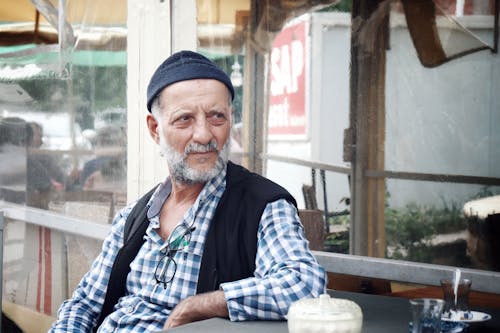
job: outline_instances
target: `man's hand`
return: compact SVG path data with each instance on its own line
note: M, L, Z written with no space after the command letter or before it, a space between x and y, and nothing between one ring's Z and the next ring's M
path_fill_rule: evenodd
M211 318L216 317L228 318L229 316L226 302L223 291L213 291L215 292L204 293L189 297L182 301L173 309L164 325L164 329L175 327L188 323Z

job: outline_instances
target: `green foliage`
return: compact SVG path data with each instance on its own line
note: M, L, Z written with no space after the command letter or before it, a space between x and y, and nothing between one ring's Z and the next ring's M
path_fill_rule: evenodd
M446 234L461 231L467 229L467 221L462 211L462 205L454 202L449 203L442 199L442 207L422 206L415 203L411 203L402 208L390 208L387 203L391 195L386 192L385 223L386 238L387 248L391 250L386 254L386 258L401 259L419 262L432 262L436 254L428 242L435 236L439 234ZM348 253L349 247L349 231L342 231L328 234L325 238L325 250L340 253ZM349 226L350 218L348 210L329 217L329 226ZM471 199L476 199L491 196L499 193L500 191L486 185Z
M350 213L348 209L336 213L338 214L329 217L329 224L332 225L338 225L349 226L350 222Z
M80 96L82 100L86 102L94 110L103 110L107 108L118 107L126 107L126 90L127 84L126 80L127 76L127 68L123 66L93 67L87 66L74 66L72 71L73 89L73 94Z
M349 252L349 232L348 230L344 232L339 232L331 233L327 234L325 238L324 245L326 251L338 253L343 253L345 254Z
M32 99L36 100L39 104L41 109L46 109L51 110L51 104L49 103L52 99L53 93L60 92L62 96L65 96L67 92L67 85L65 81L52 78L42 78L44 79L26 80L19 81L19 85L29 94Z
M427 246L427 242L435 235L456 232L466 229L467 223L465 218L462 213L461 206L455 203L450 204L444 203L443 208L420 206L414 203L412 203L401 209L394 209L387 207L385 212L386 224L386 239L388 248L391 248L391 253L386 254L388 258L405 259L413 261L428 262L432 259L432 254Z
M93 67L89 66L73 66L71 69L71 75L67 78L59 78L55 77L20 81L19 84L36 102L40 110L59 112L61 107L65 107L63 102L69 102L70 99L78 101L77 109L83 104L94 113L107 108L120 107L126 107L126 90L127 84L126 79L127 71L126 66ZM58 95L60 98L53 98ZM61 103L60 97L64 100Z
M325 250L330 252L341 253L349 253L349 231L350 217L349 210L346 210L338 212L333 216L329 216L329 221L330 229L335 226L340 226L345 227L345 231L332 232L326 235L324 243Z
M483 186L481 189L472 199L478 199L486 197L488 197L500 194L500 192L498 189L496 190L492 188L490 187L492 186Z

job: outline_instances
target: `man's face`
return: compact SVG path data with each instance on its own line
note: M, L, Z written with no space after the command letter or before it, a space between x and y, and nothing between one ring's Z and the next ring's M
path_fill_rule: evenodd
M229 104L229 93L225 85L216 80L201 79L178 82L167 87L159 95L161 111L158 120L158 127L159 143L163 154L167 159L172 178L185 183L203 183L217 175L225 166L227 162L229 151L231 116L232 111Z

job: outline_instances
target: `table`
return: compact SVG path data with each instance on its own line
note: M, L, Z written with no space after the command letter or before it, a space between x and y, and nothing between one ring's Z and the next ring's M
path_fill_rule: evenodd
M409 301L405 298L337 291L329 291L332 297L344 298L349 299L355 302L362 308L363 314L363 328L362 332L377 333L405 333L409 332L409 323L411 319L411 315ZM169 333L219 333L223 332L254 333L288 333L287 321L264 321L230 322L229 320L217 318L207 320L188 324L183 326L168 330ZM484 308L473 308L472 310L482 311L491 314L493 318L486 322L472 324L468 329L467 333L487 333L500 332L500 309Z

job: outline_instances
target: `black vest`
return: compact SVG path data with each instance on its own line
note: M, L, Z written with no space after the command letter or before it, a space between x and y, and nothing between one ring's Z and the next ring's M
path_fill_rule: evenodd
M257 233L261 217L265 207L268 203L284 198L297 207L296 201L285 189L271 181L238 165L228 162L226 181L226 188L218 204L215 214L208 231L201 263L197 289L197 293L202 293L219 289L221 283L239 280L253 276L255 268L255 260L257 248ZM156 188L154 188L140 199L127 219L124 231L124 245L117 254L111 273L104 304L96 328L97 329L105 318L111 313L119 298L126 295L126 279L130 269L130 264L137 254L144 241L144 235L149 223L146 216L148 208L146 205Z

